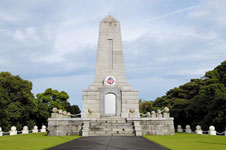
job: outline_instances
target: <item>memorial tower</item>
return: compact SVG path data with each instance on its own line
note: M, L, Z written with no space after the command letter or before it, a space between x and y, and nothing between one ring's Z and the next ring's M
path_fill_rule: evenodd
M139 108L138 91L132 89L130 85L126 82L123 53L121 33L120 22L112 16L110 14L100 22L99 29L99 33L97 53L96 62L96 69L95 78L93 84L91 84L87 90L83 90L82 118L90 118L113 117L127 118L130 117L139 117Z

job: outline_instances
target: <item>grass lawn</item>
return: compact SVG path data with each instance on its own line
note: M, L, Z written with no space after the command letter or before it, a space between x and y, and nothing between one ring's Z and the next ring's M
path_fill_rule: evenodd
M181 133L177 133L173 136L167 135L163 136L149 135L144 137L153 141L172 150L226 150L226 136L219 136L203 135L191 134Z
M79 136L46 136L46 133L35 133L31 134L23 135L5 136L1 136L0 139L0 149L3 150L41 150L49 148L66 142L70 141L74 139L79 138Z

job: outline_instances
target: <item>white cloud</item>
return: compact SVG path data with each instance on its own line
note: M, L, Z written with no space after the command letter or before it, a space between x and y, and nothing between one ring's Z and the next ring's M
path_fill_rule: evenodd
M0 11L0 18L4 22L0 22L0 70L9 71L15 74L21 75L26 79L32 80L34 87L34 93L43 92L46 88L50 87L61 90L66 90L73 100L81 95L81 86L87 87L92 83L95 69L95 62L97 46L99 21L111 12L121 23L125 62L128 79L133 87L139 89L141 98L150 99L163 95L165 91L178 85L187 82L191 78L198 78L203 76L204 72L214 67L224 60L226 55L226 25L225 27L226 10L225 1L221 0L211 1L212 0L192 1L182 1L177 0L171 1L158 0L152 1L112 1L108 2L102 1L52 1L31 1L23 3L14 1L15 5L11 6L10 4L0 5L0 9L8 11ZM73 103L81 103L81 98ZM12 12L17 14L11 16Z
M20 19L14 16L12 16L2 11L0 11L0 20L1 20L9 22L15 22L19 20Z

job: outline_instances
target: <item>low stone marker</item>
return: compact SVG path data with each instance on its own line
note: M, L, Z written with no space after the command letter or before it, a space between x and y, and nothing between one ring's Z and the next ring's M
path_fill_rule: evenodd
M17 135L17 131L15 126L12 126L10 132L9 131L10 135Z
M191 130L190 125L186 125L185 133L186 132L187 133L191 133Z
M151 113L149 112L146 113L146 114L149 119L151 117Z
M46 132L46 126L44 125L42 125L42 127L40 131L41 132Z
M157 118L162 118L161 110L159 108L157 111Z
M226 127L225 129L225 137L226 135Z
M203 132L200 125L197 125L196 127L196 131L194 131L198 134L203 134Z
M216 135L216 131L214 126L210 126L209 129L209 135Z
M165 118L169 118L170 117L169 113L169 109L170 108L166 107L164 109L163 117Z
M2 128L0 126L0 136L3 136Z
M27 126L24 126L22 132L22 134L28 134L29 133L28 128Z
M155 111L151 111L151 116L152 118L156 118L156 112Z
M36 126L34 126L32 130L32 133L38 133L38 127Z
M183 130L180 124L179 126L178 124L177 128L177 132L183 132Z

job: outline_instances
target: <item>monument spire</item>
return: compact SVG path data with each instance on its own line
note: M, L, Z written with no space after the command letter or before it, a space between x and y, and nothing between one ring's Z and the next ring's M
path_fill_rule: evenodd
M115 18L111 15L107 15L100 23L99 28L99 34L98 45L96 61L96 71L94 83L98 84L99 83L103 83L103 81L107 76L111 75L115 77L117 81L118 85L120 85L120 83L126 82L125 76L124 65L123 53L122 46L122 40L121 35L120 22Z

